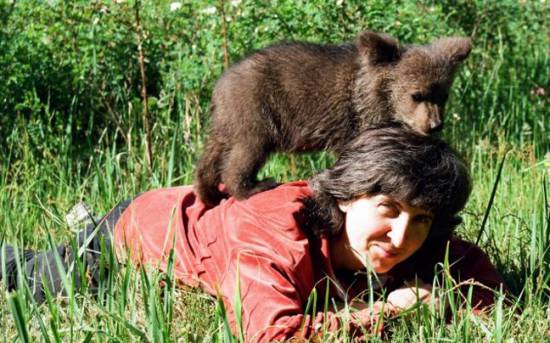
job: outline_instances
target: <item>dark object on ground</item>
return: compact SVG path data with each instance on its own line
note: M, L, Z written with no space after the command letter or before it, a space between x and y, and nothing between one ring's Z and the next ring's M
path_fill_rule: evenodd
M14 290L22 287L21 282L26 282L36 302L40 304L46 300L46 289L54 296L65 291L63 281L63 275L67 275L68 280L73 282L73 286L77 289L83 286L90 287L91 292L95 293L100 280L106 280L108 271L108 258L103 255L105 266L101 266L102 252L111 252L112 245L111 241L112 231L121 214L131 204L132 198L118 204L96 224L92 223L88 224L85 229L79 232L75 241L76 246L66 245L61 245L55 248L43 251L25 250L5 244L0 241L0 279L5 285L8 290ZM84 270L84 276L80 272Z

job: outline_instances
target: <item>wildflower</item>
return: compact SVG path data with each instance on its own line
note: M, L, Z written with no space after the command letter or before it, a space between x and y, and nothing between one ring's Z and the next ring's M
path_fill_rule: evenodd
M532 89L530 93L532 94L530 95L540 96L542 96L541 97L546 95L546 92L544 88L540 87L535 87L537 88Z
M205 14L215 14L217 10L216 9L214 6L212 6L204 8L201 12Z
M174 2L170 4L170 11L175 11L179 10L182 6L182 3L180 2Z

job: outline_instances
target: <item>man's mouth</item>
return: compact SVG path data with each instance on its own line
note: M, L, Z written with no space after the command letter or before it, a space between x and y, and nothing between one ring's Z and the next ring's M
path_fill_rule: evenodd
M388 249L383 247L379 245L376 245L382 256L386 258L391 258L395 257L399 255L399 251L394 249Z

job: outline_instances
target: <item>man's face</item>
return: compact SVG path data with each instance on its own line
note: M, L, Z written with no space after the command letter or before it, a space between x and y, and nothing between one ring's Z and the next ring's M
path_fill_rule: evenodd
M405 260L418 250L427 238L434 216L429 212L419 207L415 207L382 194L372 196L365 196L349 202L339 203L339 207L346 214L344 234L347 239L347 243L344 248L347 252L344 265L347 269L358 270L367 267L378 273L386 273L399 263Z

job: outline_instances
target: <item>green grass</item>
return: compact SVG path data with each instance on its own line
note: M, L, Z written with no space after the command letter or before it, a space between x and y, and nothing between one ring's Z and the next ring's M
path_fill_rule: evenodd
M545 201L544 184L548 185L548 166L530 159L529 153L512 149L506 160L495 199L481 243L506 279L515 297L514 304L522 313L515 313L509 308L500 308L486 318L479 318L457 312L453 325L441 325L441 317L435 313L418 314L391 324L392 338L404 341L440 340L444 339L476 342L481 339L498 341L512 338L518 341L544 341L549 335L550 298L548 257L550 248L548 221L548 206ZM25 329L30 337L49 337L53 341L80 341L89 337L92 341L144 339L148 341L224 339L223 318L214 300L196 290L173 287L173 279L168 278L168 286L158 286L160 280L165 280L167 276L150 271L146 273L133 269L131 265L122 265L113 275L113 280L105 284L103 301L99 301L86 291L76 292L69 298L53 298L50 303L36 307L23 291L14 296L0 291L0 340L10 341L17 337L23 341ZM61 164L42 167L22 182L35 185L46 184L54 185L51 198L42 201L40 192L31 188L23 192L16 192L21 181L13 181L3 184L0 201L8 241L36 248L48 247L46 236L51 233L56 242L69 242L73 234L63 222L62 215L85 193L84 200L97 203L100 211L108 208L114 199L122 198L142 189L163 185L160 172L139 188L141 176L129 173L119 164L98 158L98 163L104 167L99 175L110 181L100 182L98 177L84 178L80 186L86 190L73 192L71 183L56 182L65 172ZM472 161L472 175L475 187L471 199L464 213L465 223L458 229L461 235L473 240L477 237L502 154L481 150ZM300 158L297 165L319 162L312 158ZM271 163L267 170L275 163L283 170L284 160L281 156Z
M14 6L0 1L0 68L3 78L0 91L0 239L28 248L43 249L50 245L49 236L55 244L70 243L75 234L64 221L64 216L80 199L91 205L97 214L106 212L119 201L151 188L192 183L194 165L206 132L208 98L213 83L224 68L220 17L200 12L211 4L197 0L184 4L182 12L169 12L169 1L143 5L143 21L150 34L145 49L148 57L154 162L150 171L146 164L145 138L141 117L134 35L131 30L132 4L104 4L111 12L102 12L101 5L21 1ZM549 32L543 23L550 21L548 7L544 2L491 1L423 2L350 1L339 7L332 1L319 1L317 7L297 6L291 1L281 1L274 5L245 3L227 5L229 54L233 61L245 52L282 38L334 41L349 39L363 27L386 31L405 40L423 42L440 35L463 34L474 36L474 50L458 75L449 104L445 137L469 160L474 189L457 233L473 241L478 237L485 214L489 213L480 243L505 278L514 296L512 308L499 304L486 317L476 317L458 310L452 312L453 322L446 326L436 309L420 310L388 324L394 341L494 341L547 342L550 338L550 181L550 143L548 131ZM38 307L24 290L12 294L0 290L0 342L25 341L63 342L144 341L230 341L221 304L198 290L177 287L171 274L137 270L130 265L120 265L104 283L98 300L85 289L64 298L52 298ZM260 174L284 181L306 178L333 161L327 153L290 158L286 155L274 155ZM487 208L503 158L504 163L490 212ZM313 305L307 310L323 311L324 295L317 294L320 305ZM326 337L336 340L346 338L344 331ZM455 301L444 292L440 296L450 302Z

